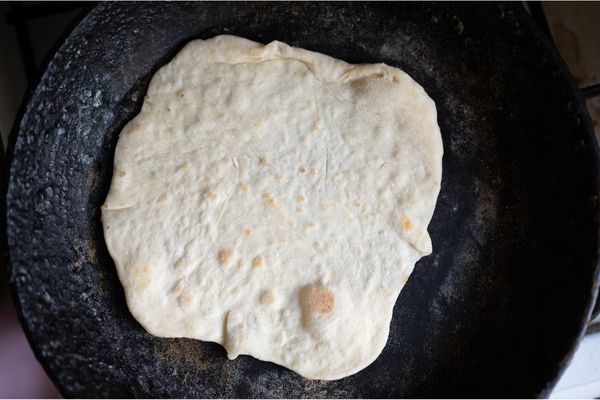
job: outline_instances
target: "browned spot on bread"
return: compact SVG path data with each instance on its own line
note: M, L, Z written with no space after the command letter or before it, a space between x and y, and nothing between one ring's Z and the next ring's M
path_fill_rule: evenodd
M277 173L276 178L278 181L282 181L283 179L283 175L279 174L278 175Z
M321 315L327 315L331 314L335 307L336 303L336 299L334 293L325 287L318 285L312 285L303 289L306 302L311 311L315 312Z
M247 229L244 230L244 235L248 237L249 236L251 236L252 232L252 230L247 228Z
M168 195L164 194L160 196L158 200L159 203L162 203L166 201L167 200L167 196Z
M240 185L240 189L244 192L248 192L249 190L249 186L247 184L241 183Z
M305 222L305 227L308 229L314 228L315 224L312 222L307 222L306 224Z
M266 290L264 291L263 291L260 297L260 303L264 305L268 305L273 303L274 301L274 297L271 291L270 290Z
M188 161L186 161L176 166L176 171L188 168L190 164Z
M259 160L259 164L262 166L267 167L271 166L271 165L265 157L260 157Z
M146 273L149 272L149 267L147 266L143 266L145 267L134 267L133 270L133 275L136 276L141 276Z
M180 279L171 289L171 291L177 295L177 296L181 294L184 288L184 285L182 281Z
M263 262L262 256L256 256L252 261L252 267L257 268L261 266Z
M314 177L315 176L317 175L317 172L315 168L311 168L310 173L310 175Z
M171 108L170 107L166 107L166 111L169 112L171 112Z
M128 174L125 171L119 170L116 172L117 176L122 177L126 176Z
M148 279L144 279L140 285L140 289L143 290L147 289L150 285L150 280Z
M238 260L237 265L238 268L241 268L242 264L242 260Z
M299 167L298 171L300 174L304 174L306 171L307 170L303 167Z
M404 231L410 230L413 226L413 224L411 220L407 217L405 215L401 215L400 218L400 222L401 226Z
M138 122L137 122L133 124L132 127L130 131L133 133L138 133L142 131L143 127L143 125Z
M179 297L178 298L179 303L182 307L186 308L190 306L192 302L193 298L192 294L191 293L187 291L183 291Z
M222 249L224 250L220 250L218 254L218 259L220 264L223 265L227 264L230 260L233 254L232 250L226 249Z
M301 203L305 201L305 197L301 195L297 197L297 202Z
M211 192L208 193L208 198L213 201L217 199L217 195L216 193L211 191Z
M270 208L276 208L277 206L277 204L275 200L270 193L266 192L263 194L263 198L267 204Z

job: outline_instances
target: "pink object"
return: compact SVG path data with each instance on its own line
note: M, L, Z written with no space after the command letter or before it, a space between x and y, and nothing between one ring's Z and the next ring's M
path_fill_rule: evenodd
M35 357L24 334L12 307L8 308L4 307L0 312L0 398L61 398L59 393Z

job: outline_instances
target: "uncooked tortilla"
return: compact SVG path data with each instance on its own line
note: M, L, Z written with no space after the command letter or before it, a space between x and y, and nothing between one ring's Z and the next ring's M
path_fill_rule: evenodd
M417 260L433 250L427 230L440 188L442 145L435 105L420 85L399 69L382 64L356 65L275 41L267 45L232 36L220 36L191 42L153 76L140 113L121 132L115 153L113 182L101 212L106 242L115 263L131 313L148 332L159 337L184 337L222 343L231 359L243 353L290 368L306 378L330 380L345 377L367 367L381 352L387 340L393 307Z

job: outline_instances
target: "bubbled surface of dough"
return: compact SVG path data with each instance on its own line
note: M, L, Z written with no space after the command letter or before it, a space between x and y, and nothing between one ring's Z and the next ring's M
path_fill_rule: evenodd
M122 282L130 311L150 334L165 337L185 337L222 343L231 359L242 353L280 364L310 379L338 379L364 369L380 354L387 340L394 302L419 258L433 251L427 229L440 188L442 147L435 106L420 85L399 69L381 64L352 65L330 57L277 42L264 45L231 35L191 42L153 77L141 111L121 132L115 154L113 181L102 211L105 238Z

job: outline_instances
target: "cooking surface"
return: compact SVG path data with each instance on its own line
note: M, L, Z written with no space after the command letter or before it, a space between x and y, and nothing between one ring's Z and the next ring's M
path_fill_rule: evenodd
M32 345L65 395L129 396L332 396L353 397L487 395L528 397L546 393L586 322L595 270L596 244L596 159L592 156L590 126L573 97L575 90L555 56L535 35L519 7L498 5L488 7L415 4L373 7L362 4L229 5L226 13L220 4L128 4L104 4L84 21L58 53L28 105L17 140L13 142L11 172L7 195L7 228L13 286ZM110 181L112 153L120 127L138 111L149 77L189 39L214 35L225 32L264 42L277 39L353 62L385 62L402 68L420 82L436 102L445 146L443 189L430 227L435 253L420 262L397 303L387 348L376 362L360 374L336 382L309 382L282 368L246 357L229 362L220 346L195 341L151 338L129 315L113 265L104 246L98 215ZM557 321L540 341L538 331L550 321ZM32 241L19 240L32 233Z

